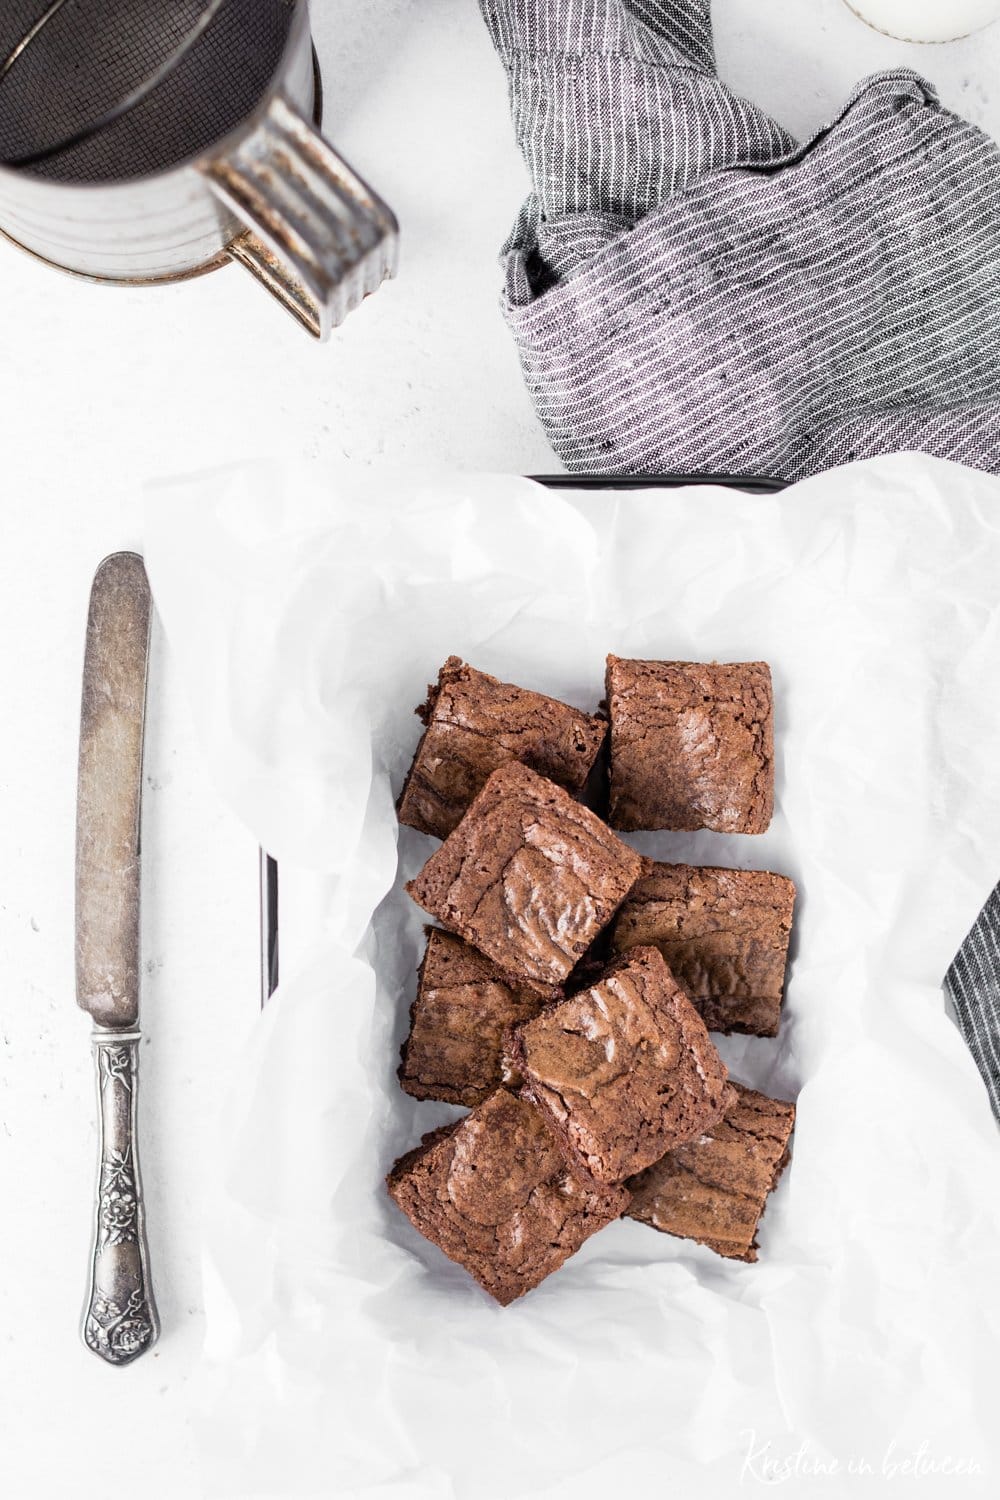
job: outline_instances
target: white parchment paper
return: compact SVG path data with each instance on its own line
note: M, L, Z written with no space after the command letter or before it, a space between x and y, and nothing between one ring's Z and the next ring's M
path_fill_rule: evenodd
M1000 872L1000 482L938 462L906 455L829 473L772 498L708 489L580 496L505 477L321 479L306 469L244 468L159 489L148 501L147 555L154 591L219 788L286 869L312 870L321 915L311 957L286 981L233 1066L205 1253L213 1382L205 1411L220 1492L498 1499L534 1495L733 1493L733 1486L786 1478L828 1494L905 1478L892 1464L929 1463L923 1493L970 1494L997 1477L994 1361L1000 1333L1000 1147L982 1084L939 992L946 967ZM381 1181L392 1160L453 1111L406 1098L394 1079L420 947L421 916L401 890L433 842L395 824L392 803L420 731L412 710L447 654L591 709L602 695L605 652L664 658L768 659L776 687L778 812L763 838L643 834L635 842L658 856L778 869L794 877L801 893L781 1038L723 1042L734 1076L799 1102L792 1164L765 1214L759 1264L745 1267L630 1222L610 1226L534 1294L504 1311L415 1233L387 1199Z

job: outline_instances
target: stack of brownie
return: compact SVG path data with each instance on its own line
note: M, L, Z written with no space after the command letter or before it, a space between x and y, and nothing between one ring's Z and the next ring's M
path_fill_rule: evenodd
M612 832L660 829L763 833L773 811L773 703L768 665L636 661L611 657L607 662L606 713L592 716L537 693L506 684L450 657L419 713L426 727L398 803L400 821L444 840L407 890L442 926L429 929L399 1075L408 1094L469 1107L470 1114L429 1134L391 1169L388 1191L417 1228L504 1305L536 1286L595 1232L623 1215L743 1261L756 1260L756 1230L770 1192L787 1160L795 1107L730 1081L708 1030L774 1036L778 1028L795 891L788 878L765 872L654 863Z

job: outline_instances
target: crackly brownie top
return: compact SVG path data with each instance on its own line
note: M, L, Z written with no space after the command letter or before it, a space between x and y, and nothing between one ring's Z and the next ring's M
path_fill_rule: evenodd
M459 825L406 888L419 905L490 957L506 974L544 988L560 985L596 936L609 921L646 863L565 790L515 762L495 771Z
M788 1159L788 1142L794 1124L795 1106L734 1083L735 1098L722 1120L707 1128L699 1138L677 1148L628 1182L633 1195L629 1215L662 1231L701 1242L726 1257L756 1261L756 1230L768 1196Z
M442 666L437 685L428 688L428 700L418 711L427 727L413 761L398 804L399 821L442 838L452 831L493 771L514 759L573 791L582 788L606 735L607 721L586 714L548 696L500 681L451 656Z
M795 885L784 876L768 872L656 863L635 884L617 915L611 935L613 952L621 953L635 946L652 945L660 950L678 982L695 1003L710 1030L736 1030L773 1036L778 1024L795 896Z
M771 822L774 794L773 696L769 666L762 662L727 664L631 660L608 656L606 690L611 726L611 780L609 821L616 828L693 830L705 828L721 832L763 833Z
M656 948L636 948L613 964L596 984L543 1011L537 1018L516 1028L509 1044L512 1061L524 1078L523 1094L543 1109L570 1154L596 1183L617 1183L652 1163L674 1146L692 1138L720 1117L729 1098L726 1070L697 1012L677 984Z
M537 993L516 987L505 980L495 965L462 939L436 928L428 930L428 942L420 972L417 994L411 1009L411 1030L403 1049L399 1077L403 1089L413 1096L471 1106L483 1101L502 1081L502 1037L506 1027L534 1017L543 1003Z
M527 1103L500 1089L463 1119L432 1133L396 1163L386 1180L391 1195L417 1229L466 1270L503 1306L536 1286L567 1259L592 1234L621 1215L630 1200L625 1189L595 1192L569 1172L559 1147L537 1112Z

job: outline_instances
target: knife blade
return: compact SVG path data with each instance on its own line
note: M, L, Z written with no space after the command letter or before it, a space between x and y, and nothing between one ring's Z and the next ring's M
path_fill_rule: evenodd
M77 810L76 877L76 967L78 1004L101 1026L133 1027L138 1019L139 979L139 836L143 739L151 597L141 557L123 552L106 559L97 570L90 597L83 678Z
M159 1332L152 1290L136 1136L139 1032L140 914L140 827L144 725L152 601L143 562L137 554L122 552L106 558L96 572L90 597L84 664L78 782L76 860L76 984L78 1005L92 1016L99 1117L99 1170L93 1246L83 1336L87 1346L110 1364L126 1365L153 1345Z

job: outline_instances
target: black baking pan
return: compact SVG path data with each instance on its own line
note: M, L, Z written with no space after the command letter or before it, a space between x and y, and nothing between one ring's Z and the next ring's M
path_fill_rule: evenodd
M779 491L787 487L786 481L754 476L732 476L701 473L697 474L672 473L664 475L638 475L616 476L562 474L554 475L531 475L527 477L550 488L565 489L605 489L628 490L652 488L671 488L707 485L733 488L752 493L770 493Z

